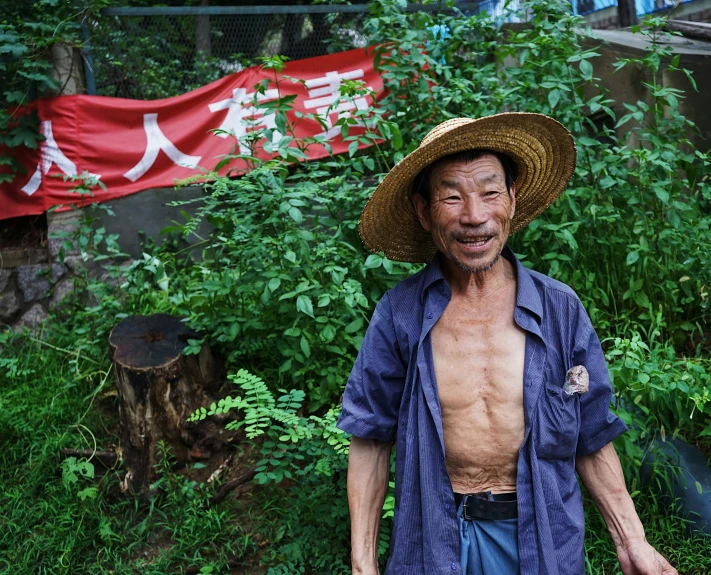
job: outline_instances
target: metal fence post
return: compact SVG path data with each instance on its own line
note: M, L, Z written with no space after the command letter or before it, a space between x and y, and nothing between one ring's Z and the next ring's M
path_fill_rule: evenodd
M82 45L82 51L84 68L84 72L87 91L88 95L96 95L96 88L93 55L91 49L90 33L85 19L81 21Z

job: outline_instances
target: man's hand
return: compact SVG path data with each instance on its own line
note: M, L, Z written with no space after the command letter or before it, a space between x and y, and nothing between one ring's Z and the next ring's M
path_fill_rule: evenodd
M621 545L617 547L618 560L623 571L624 575L678 575L677 570L670 565L663 556L656 551L651 545L645 541L637 541L626 546Z
M627 491L619 459L613 445L610 443L593 453L576 458L576 468L579 475L604 519L617 550L618 559L624 575L678 575L676 570L652 547L646 541L643 527L635 510L634 504Z

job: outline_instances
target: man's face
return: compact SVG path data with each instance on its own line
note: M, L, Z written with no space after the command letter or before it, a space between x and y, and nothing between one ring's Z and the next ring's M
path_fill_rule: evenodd
M484 156L471 162L457 162L436 166L432 171L430 179L430 201L429 205L419 194L413 197L418 217L425 230L431 233L435 246L449 260L468 273L480 273L488 270L496 263L506 243L515 209L515 190L507 191L504 170L499 160L493 156Z

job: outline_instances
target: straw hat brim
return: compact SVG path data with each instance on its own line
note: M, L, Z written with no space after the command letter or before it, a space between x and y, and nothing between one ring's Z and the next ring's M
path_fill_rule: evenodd
M449 120L437 126L425 137L419 147L394 166L376 189L363 210L359 224L359 232L364 243L373 252L382 252L391 260L409 262L430 262L436 251L430 235L421 226L411 200L411 186L417 174L428 165L440 158L461 151L477 149L488 149L506 154L514 160L517 168L517 176L515 181L516 207L510 230L511 234L522 229L541 213L563 192L574 172L576 163L576 149L572 136L562 124L546 115L527 113L504 113L476 119L460 118Z

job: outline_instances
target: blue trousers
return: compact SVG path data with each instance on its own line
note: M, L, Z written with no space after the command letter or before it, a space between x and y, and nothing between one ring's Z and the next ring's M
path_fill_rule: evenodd
M458 511L459 528L461 548L461 575L519 575L518 537L518 519L496 520L463 520L462 515L462 505L460 504Z

